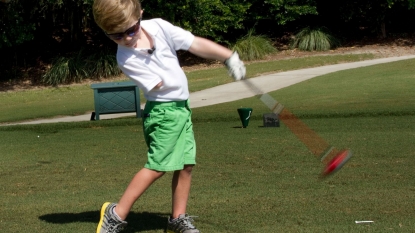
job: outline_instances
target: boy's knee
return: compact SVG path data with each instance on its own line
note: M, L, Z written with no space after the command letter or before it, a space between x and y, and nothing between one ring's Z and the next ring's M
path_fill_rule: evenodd
M189 173L191 173L193 169L194 165L185 165L183 169L185 171Z

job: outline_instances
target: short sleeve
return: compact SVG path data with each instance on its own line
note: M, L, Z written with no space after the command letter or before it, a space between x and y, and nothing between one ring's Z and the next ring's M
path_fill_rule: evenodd
M193 42L195 37L192 33L177 26L173 25L170 23L164 20L160 19L154 19L154 21L158 24L165 35L167 40L170 40L171 46L173 46L174 51L175 50L188 50Z

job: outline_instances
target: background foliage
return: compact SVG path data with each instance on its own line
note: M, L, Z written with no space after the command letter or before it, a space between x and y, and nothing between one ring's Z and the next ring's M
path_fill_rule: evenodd
M415 0L341 0L337 1L321 0L188 0L169 1L165 0L142 0L145 19L160 17L186 29L199 36L205 37L226 45L231 46L253 28L258 35L265 35L271 38L279 38L286 34L291 35L300 29L308 26L313 27L325 27L339 37L346 39L359 39L365 36L377 36L386 37L392 34L397 34L401 33L412 34L415 28L414 22L415 16ZM17 79L35 79L42 76L57 57L73 57L82 50L85 55L96 52L104 47L112 52L116 49L114 43L108 40L94 22L91 11L92 0L42 0L38 1L24 0L0 0L0 81L9 81Z
M311 51L325 51L336 48L340 45L340 42L328 32L326 28L319 28L321 27L315 28L305 27L297 33L292 41L291 48L299 48L300 50Z

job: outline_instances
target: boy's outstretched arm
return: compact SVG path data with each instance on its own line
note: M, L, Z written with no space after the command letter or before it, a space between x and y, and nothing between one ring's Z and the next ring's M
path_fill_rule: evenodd
M227 48L207 39L199 37L195 37L193 42L190 47L188 51L198 56L203 58L217 60L223 62L227 59L232 56L232 51Z
M220 61L224 63L227 67L230 75L236 80L245 79L246 69L243 63L239 58L239 56L236 52L232 52L231 50L216 43L207 39L199 37L195 37L193 42L188 51L197 56L207 59L211 59Z

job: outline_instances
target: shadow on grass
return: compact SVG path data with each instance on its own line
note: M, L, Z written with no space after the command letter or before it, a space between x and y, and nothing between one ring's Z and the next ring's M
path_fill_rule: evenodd
M126 220L129 223L123 232L136 232L152 230L164 229L167 221L167 216L170 214L164 213L155 213L143 212L141 213L131 212L128 216ZM93 222L98 224L100 216L100 211L86 211L88 212L74 213L55 213L39 216L39 219L46 222L54 224L65 224L79 222Z

